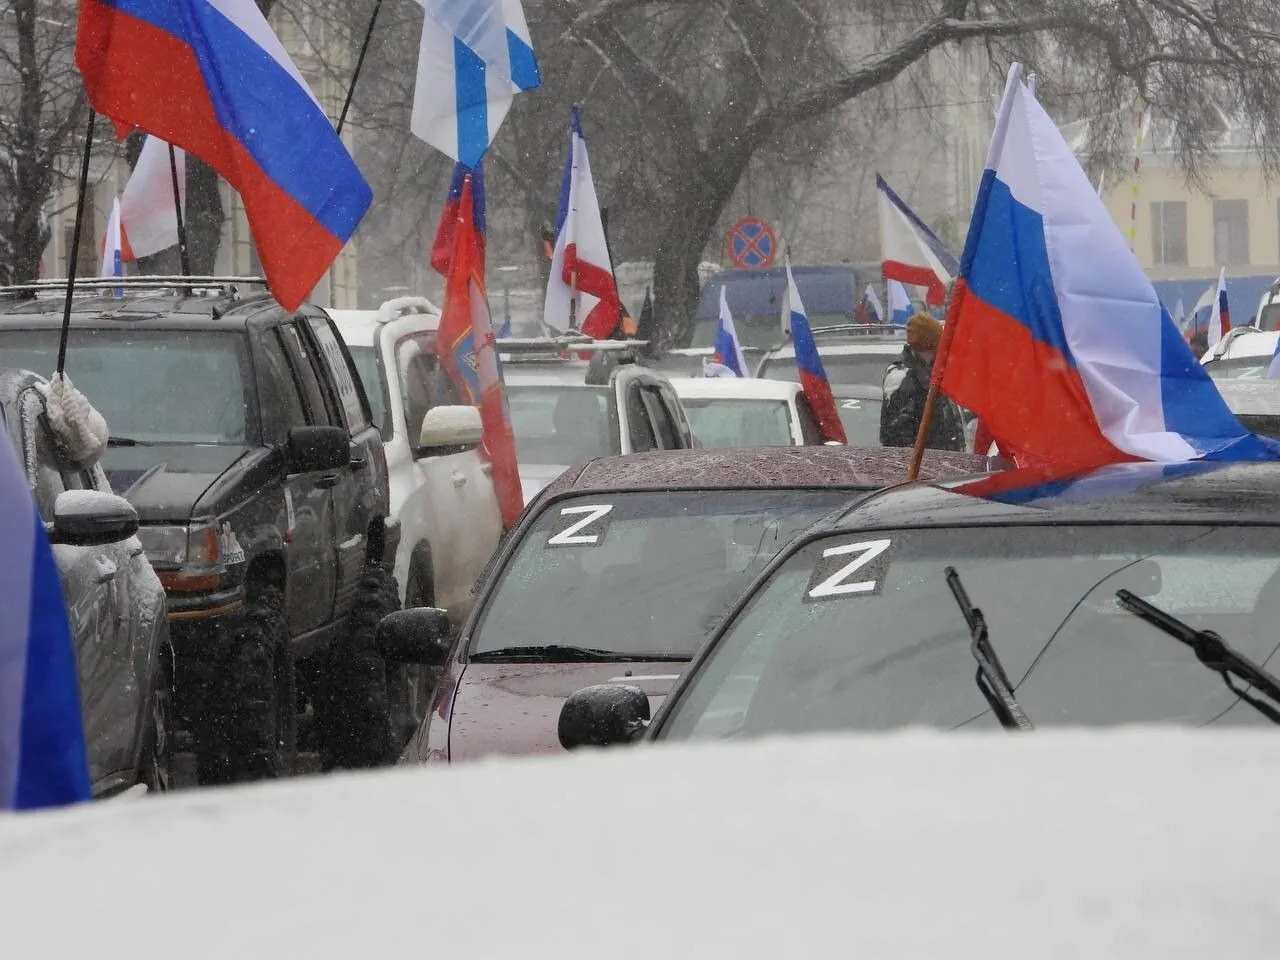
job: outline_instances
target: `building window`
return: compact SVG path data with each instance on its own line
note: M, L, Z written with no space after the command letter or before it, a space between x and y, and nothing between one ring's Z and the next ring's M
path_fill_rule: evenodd
M1157 202L1150 203L1153 245L1153 264L1158 265L1184 265L1188 264L1187 243L1187 207L1184 201Z
M1251 263L1249 245L1248 220L1248 205L1246 200L1215 200L1213 204L1215 264L1219 266L1246 265Z

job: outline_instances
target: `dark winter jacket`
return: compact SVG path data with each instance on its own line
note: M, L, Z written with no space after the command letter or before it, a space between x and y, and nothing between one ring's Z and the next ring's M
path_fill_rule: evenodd
M887 368L883 383L883 402L881 411L880 440L884 446L905 447L914 446L929 389L930 367L911 347L904 347L901 356ZM931 449L961 451L965 450L965 435L962 417L957 407L946 397L939 395L937 400L926 446Z

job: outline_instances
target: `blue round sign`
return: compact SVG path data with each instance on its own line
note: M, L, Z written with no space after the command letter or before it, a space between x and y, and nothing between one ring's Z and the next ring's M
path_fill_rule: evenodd
M775 232L765 221L755 217L741 218L730 230L726 242L726 255L734 265L741 268L762 269L770 266L775 262L778 244Z

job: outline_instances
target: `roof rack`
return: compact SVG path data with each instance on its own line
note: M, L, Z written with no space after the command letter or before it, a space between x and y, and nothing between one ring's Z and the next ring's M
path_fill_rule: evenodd
M648 340L596 340L584 335L578 336L569 335L561 337L525 338L496 338L496 345L499 353L515 358L546 357L558 358L564 354L601 353L625 353L648 345Z
M232 293L239 286L267 286L264 278L250 276L144 276L75 279L75 289L96 292L118 289L125 291L148 291L174 289L183 289ZM23 294L38 295L42 293L64 292L69 284L66 278L50 278L22 284L16 284L0 287L0 294Z
M816 336L824 334L831 335L850 333L860 334L883 333L905 334L905 327L893 324L865 324L851 323L817 326L812 328L812 333Z

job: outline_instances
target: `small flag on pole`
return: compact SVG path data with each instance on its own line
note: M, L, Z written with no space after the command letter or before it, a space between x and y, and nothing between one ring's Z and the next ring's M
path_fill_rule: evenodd
M893 325L905 327L913 312L911 302L904 285L896 280L889 280L887 284L890 304L890 321Z
M136 163L120 199L121 247L123 260L128 263L140 257L152 256L179 243L177 223L179 213L176 209L168 143L154 136L147 136ZM175 149L174 157L176 165L179 189L185 217L186 187L185 181L186 155L184 151Z
M720 293L719 317L716 332L711 367L722 367L728 374L716 371L715 375L731 375L737 377L748 377L747 366L727 300L727 286L721 285Z
M786 259L787 295L790 312L790 326L800 383L825 440L848 444L847 437L839 415L835 399L811 330L805 309L793 276L789 259Z
M863 324L883 324L885 315L883 307L873 285L868 284L858 305L856 313L857 322Z
M485 184L483 162L478 162L473 170L460 163L455 165L449 190L430 254L432 268L447 278L459 222L460 203L463 186L469 175L471 184L473 220L481 257L485 255L487 229Z
M118 197L113 200L112 210L108 222L105 234L100 276L104 278L122 277L124 274L121 229L121 202ZM115 296L120 297L124 294L120 288L115 288Z
M947 288L958 269L958 262L943 243L915 212L910 209L878 173L876 179L878 195L882 246L882 274L884 278L927 288L927 303L939 305L945 301Z
M572 112L570 148L563 177L554 251L544 305L544 323L553 330L564 331L572 324L584 334L597 339L609 338L618 326L622 310L609 254L607 241L578 110L576 106Z
M1213 298L1207 333L1207 343L1210 350L1227 335L1231 328L1225 280L1225 268L1222 267L1216 288L1216 294Z

